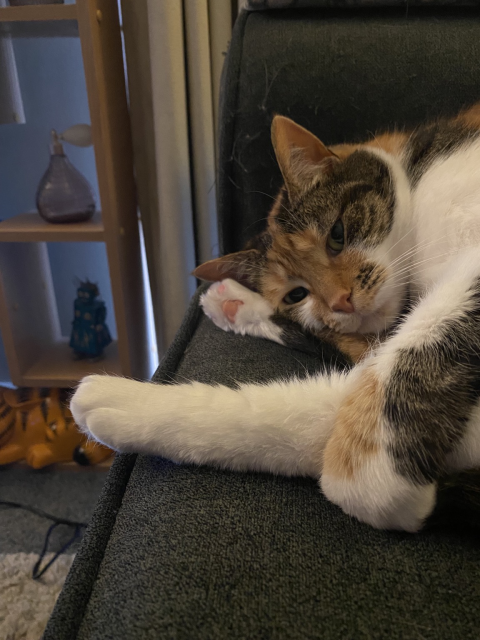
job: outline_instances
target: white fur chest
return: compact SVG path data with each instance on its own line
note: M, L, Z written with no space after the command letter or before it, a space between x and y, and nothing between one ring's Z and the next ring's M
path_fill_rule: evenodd
M480 244L480 139L462 148L453 154L436 160L422 177L413 193L413 218L416 229L416 239L417 249L413 262L412 274L413 280L420 290L425 290L435 281L449 257L459 254L467 248Z

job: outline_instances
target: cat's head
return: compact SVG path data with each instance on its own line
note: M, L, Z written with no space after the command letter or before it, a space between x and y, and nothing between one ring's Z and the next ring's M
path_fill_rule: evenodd
M198 278L213 281L232 278L262 294L279 313L314 331L327 327L342 333L358 332L366 333L383 331L393 322L401 309L405 293L406 258L402 256L409 241L405 223L409 194L406 178L398 160L385 152L363 145L339 147L336 153L326 147L315 136L287 118L275 116L272 126L272 140L278 162L284 178L284 186L270 214L266 231L249 243L245 250L203 264L194 271Z

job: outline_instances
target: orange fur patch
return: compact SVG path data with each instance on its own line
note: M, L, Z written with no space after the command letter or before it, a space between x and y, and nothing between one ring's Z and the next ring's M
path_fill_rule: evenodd
M376 453L379 448L378 436L379 432L379 424L382 410L383 392L381 385L373 372L367 370L356 389L347 399L339 410L333 433L324 452L323 472L334 477L352 479L357 471L365 462L368 457Z
M365 357L378 342L378 336L371 336L359 334L342 334L335 332L333 333L325 331L325 339L336 345L339 350L349 356L353 363L357 363Z
M310 227L290 236L290 241L294 250L301 252L312 252L322 241L322 237L318 230Z
M267 225L272 229L274 228L276 223L275 219L283 206L284 193L286 191L284 187L282 187L276 197L273 205L268 215L267 221Z
M402 152L409 138L409 134L398 131L376 135L373 140L366 142L364 146L376 148L383 150L392 155L397 156Z
M395 131L376 135L373 139L356 144L342 144L329 147L340 159L344 159L356 151L370 147L380 149L397 157L403 150L409 138L409 134L405 132Z
M474 128L480 129L480 103L477 103L459 114L456 119L457 120L465 124Z

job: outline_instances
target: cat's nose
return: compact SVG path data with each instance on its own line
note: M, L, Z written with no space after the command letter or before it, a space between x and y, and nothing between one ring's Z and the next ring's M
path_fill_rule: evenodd
M337 312L354 313L355 309L351 299L351 292L345 292L340 295L336 297L336 299L332 302L331 307L332 311Z

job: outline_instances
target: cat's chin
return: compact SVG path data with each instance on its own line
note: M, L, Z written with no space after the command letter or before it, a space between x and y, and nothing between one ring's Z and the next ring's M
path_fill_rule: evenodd
M351 314L338 320L336 319L332 320L326 325L338 333L345 334L357 333L362 334L381 334L389 328L398 314L391 314L387 304L382 308L365 315L358 313Z
M359 333L363 319L359 314L355 313L353 314L340 314L343 316L339 318L333 318L326 322L326 326L331 329L337 332L342 334Z
M403 297L397 295L393 296L388 294L387 290L381 290L377 295L372 306L368 309L361 309L359 313L354 315L359 317L360 321L355 332L363 334L380 334L388 330L399 318L404 302Z
M357 330L357 333L366 334L380 334L388 330L392 324L396 321L400 313L399 305L396 305L389 301L380 308L369 314L361 317L361 322Z
M357 329L357 333L364 334L380 334L387 330L392 323L390 319L387 320L387 317L380 313L375 313L370 316L363 317L359 328Z
M327 327L341 334L349 334L353 333L362 334L380 334L389 329L398 316L399 312L393 313L390 305L387 304L380 308L369 313L356 313L343 316L339 319L335 318L330 319L326 324Z

